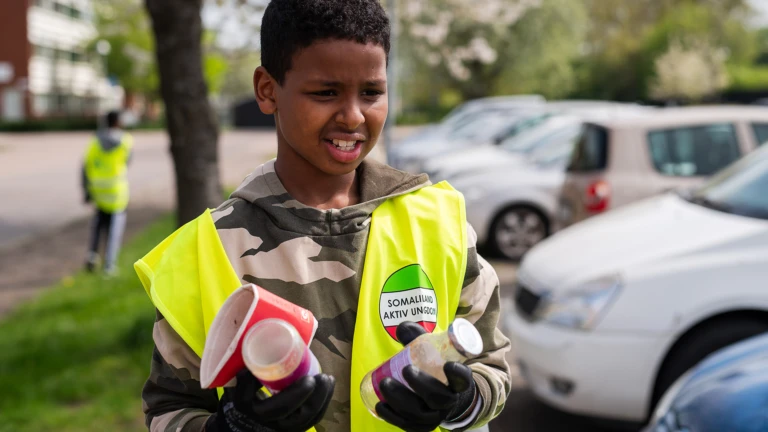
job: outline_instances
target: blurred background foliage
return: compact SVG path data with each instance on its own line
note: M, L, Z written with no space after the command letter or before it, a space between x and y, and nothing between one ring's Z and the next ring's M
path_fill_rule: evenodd
M595 99L662 104L677 104L728 101L731 94L748 93L768 96L768 29L753 21L755 14L747 0L487 0L482 7L463 0L398 0L398 50L399 103L396 108L401 123L412 124L436 121L459 102L480 97L508 94L540 94L550 99ZM208 30L204 35L204 70L214 105L223 109L251 96L252 71L259 64L258 27L265 2L261 0L211 0L206 3L203 16ZM109 73L132 95L152 101L159 101L158 82L150 24L142 2L96 0L95 17L100 39L107 39L113 48L106 59ZM222 37L224 30L242 35L236 39Z

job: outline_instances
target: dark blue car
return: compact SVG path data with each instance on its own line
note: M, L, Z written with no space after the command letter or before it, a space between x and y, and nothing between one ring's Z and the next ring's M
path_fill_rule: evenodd
M768 432L768 333L748 339L718 351L700 363L680 378L668 391L659 404L653 419L645 432Z

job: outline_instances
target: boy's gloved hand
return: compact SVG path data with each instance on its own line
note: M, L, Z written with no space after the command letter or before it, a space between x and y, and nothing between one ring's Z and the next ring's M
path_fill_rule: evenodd
M412 366L407 366L402 374L413 391L393 378L386 378L380 382L380 388L386 402L379 402L376 406L376 411L380 417L391 424L409 432L432 431L445 422L455 422L471 408L476 401L476 389L471 369L461 363L447 362L443 368L449 382L448 386L424 372ZM426 331L419 325L412 322L402 322L397 329L397 338L404 346Z
M263 385L246 369L237 374L237 385L233 388L226 388L219 403L218 412L210 416L206 424L205 432L230 432L305 431L317 424L322 419L331 400L336 382L332 376L321 374L311 377L303 377L281 392L266 399L260 399L256 396Z

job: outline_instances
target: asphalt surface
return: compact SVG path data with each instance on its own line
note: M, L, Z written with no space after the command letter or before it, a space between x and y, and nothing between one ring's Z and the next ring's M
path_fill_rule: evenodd
M91 207L83 204L80 182L80 163L92 134L83 132L60 133L0 134L0 196L2 200L0 207L0 249L58 228L80 218L90 215ZM154 207L170 209L174 203L174 181L172 160L168 150L168 137L163 131L135 131L134 136L134 153L129 172L131 191L131 205L139 207ZM223 132L220 141L221 179L226 184L237 185L255 166L276 154L274 132L238 132Z

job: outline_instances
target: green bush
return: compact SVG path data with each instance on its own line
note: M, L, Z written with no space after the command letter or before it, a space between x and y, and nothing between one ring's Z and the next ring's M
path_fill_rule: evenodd
M29 120L15 122L0 122L0 132L34 132L57 131L75 131L94 130L97 126L97 122L96 118L63 118L59 119Z
M38 132L61 131L95 131L98 127L96 118L62 118L60 119L28 120L17 122L0 122L0 132ZM142 122L127 128L130 130L153 130L165 128L165 121L163 119L155 121L150 121Z
M758 66L734 65L728 67L729 78L730 80L729 90L753 91L756 90L768 90L768 66Z

